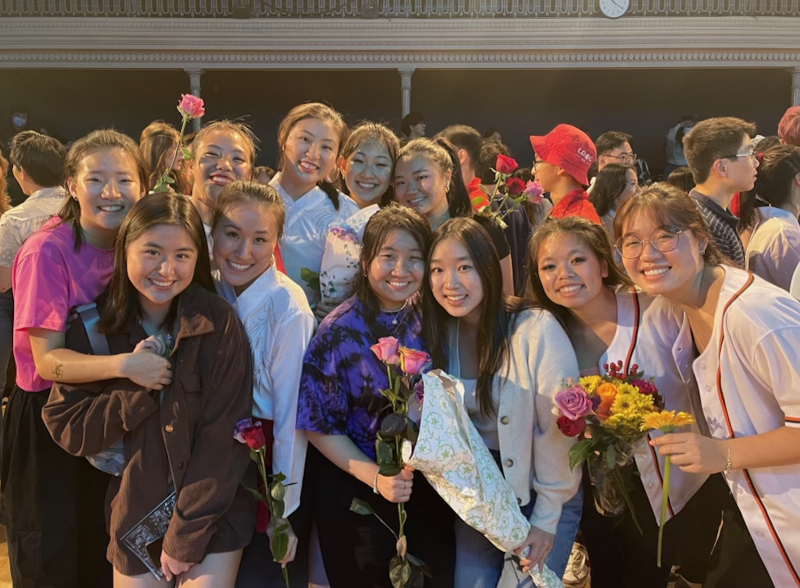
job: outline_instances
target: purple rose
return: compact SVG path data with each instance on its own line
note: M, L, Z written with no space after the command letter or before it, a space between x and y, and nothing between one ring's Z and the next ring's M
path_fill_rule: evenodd
M555 404L565 417L573 421L580 419L590 413L592 409L592 402L583 387L579 385L575 385L558 393L555 398Z

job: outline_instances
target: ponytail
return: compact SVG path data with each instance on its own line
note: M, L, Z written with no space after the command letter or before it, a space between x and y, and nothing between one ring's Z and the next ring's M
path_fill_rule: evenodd
M327 196L330 200L333 205L335 210L338 211L340 208L340 204L339 193L337 189L333 183L326 179L318 182L317 185Z

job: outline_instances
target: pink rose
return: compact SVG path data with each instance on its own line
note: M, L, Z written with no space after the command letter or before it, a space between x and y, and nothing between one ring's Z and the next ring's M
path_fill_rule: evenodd
M499 154L496 161L496 171L506 175L513 173L518 167L518 163L513 158L500 154Z
M536 181L528 181L525 189L524 193L528 201L534 204L540 204L542 200L542 196L544 191L540 184Z
M399 350L400 358L400 363L402 371L409 375L420 375L432 362L430 356L425 352L412 349L400 346Z
M181 114L189 119L198 118L202 118L205 113L203 100L200 98L190 94L182 94L181 100L177 108Z
M400 357L398 353L399 344L396 338L392 337L384 337L379 339L378 343L369 348L373 351L379 360L389 365L398 365L400 362Z
M557 418L557 425L560 431L565 435L569 437L576 437L586 429L586 421L583 417L577 420L572 420L564 416Z
M555 403L558 409L570 420L575 421L585 416L591 412L592 408L592 402L582 387L577 384L558 393L555 398Z

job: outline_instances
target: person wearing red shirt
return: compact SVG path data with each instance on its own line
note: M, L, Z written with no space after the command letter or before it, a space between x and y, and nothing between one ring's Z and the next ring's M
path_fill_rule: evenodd
M545 136L531 136L530 140L535 154L533 165L533 173L545 192L549 192L554 206L550 213L551 217L560 218L571 216L580 216L600 225L600 219L585 190L589 184L588 175L589 168L597 156L595 145L587 134L575 127L567 124L560 124Z

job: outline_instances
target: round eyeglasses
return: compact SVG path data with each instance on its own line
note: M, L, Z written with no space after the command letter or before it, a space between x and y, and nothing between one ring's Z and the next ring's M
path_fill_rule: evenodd
M623 237L618 240L615 247L619 254L626 259L635 259L641 256L644 249L644 244L649 243L654 250L661 252L668 252L676 249L679 243L679 238L683 230L678 230L672 231L660 230L656 236L646 240L642 240L632 236Z

